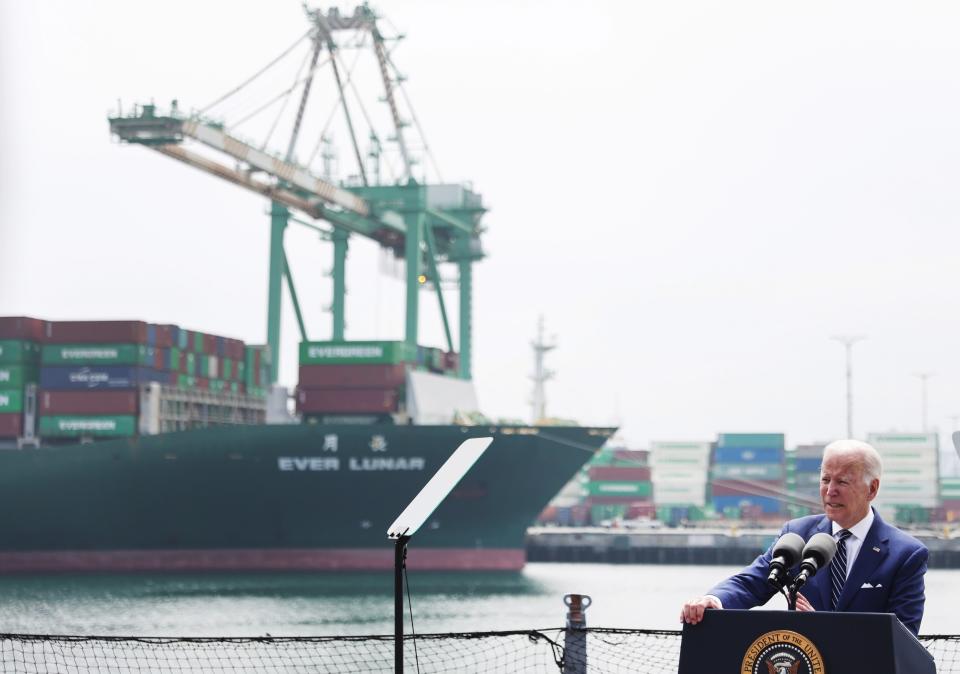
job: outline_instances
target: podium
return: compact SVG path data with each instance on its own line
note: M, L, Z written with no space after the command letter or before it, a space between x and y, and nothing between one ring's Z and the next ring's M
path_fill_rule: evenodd
M696 625L684 624L683 629L678 674L701 674L705 672L752 674L847 674L851 672L868 672L872 674L936 674L934 658L892 614L870 613L773 611L753 610L707 610L702 621Z

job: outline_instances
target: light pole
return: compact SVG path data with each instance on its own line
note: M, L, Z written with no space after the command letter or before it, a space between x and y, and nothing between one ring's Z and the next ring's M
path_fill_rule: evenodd
M921 402L922 424L922 433L928 433L927 415L927 380L935 374L931 372L921 372L914 375L920 379L921 383Z
M846 406L847 424L847 438L853 438L852 403L852 345L866 338L863 336L834 336L830 338L844 345L846 356L846 394L847 402Z

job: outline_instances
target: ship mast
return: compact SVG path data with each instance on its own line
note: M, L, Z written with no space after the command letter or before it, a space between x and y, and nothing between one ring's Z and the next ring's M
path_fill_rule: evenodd
M546 343L544 336L544 319L541 314L538 323L537 339L531 343L534 353L534 372L531 378L534 383L534 387L531 401L532 409L532 424L536 424L546 418L546 406L545 383L555 376L555 372L544 367L545 354L557 347L556 343Z

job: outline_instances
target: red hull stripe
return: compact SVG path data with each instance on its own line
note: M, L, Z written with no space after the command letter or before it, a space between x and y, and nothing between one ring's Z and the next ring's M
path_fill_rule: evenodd
M112 572L219 571L292 571L385 570L393 568L394 550L388 542L383 549L246 549L64 551L0 552L0 573L89 572L108 571ZM414 543L408 548L407 565L410 570L518 570L524 567L526 552L522 549L419 548Z

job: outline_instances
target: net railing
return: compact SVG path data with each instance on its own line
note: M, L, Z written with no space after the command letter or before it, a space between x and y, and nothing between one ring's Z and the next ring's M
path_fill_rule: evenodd
M177 638L0 634L0 672L12 674L187 673L194 674L215 674L223 672L294 673L394 672L394 639L393 635L326 637ZM404 641L405 672L459 673L480 672L540 673L575 672L660 674L677 671L680 648L680 631L590 628L584 629L549 628L513 631L408 635ZM960 635L922 635L919 640L934 656L940 674L960 671Z

